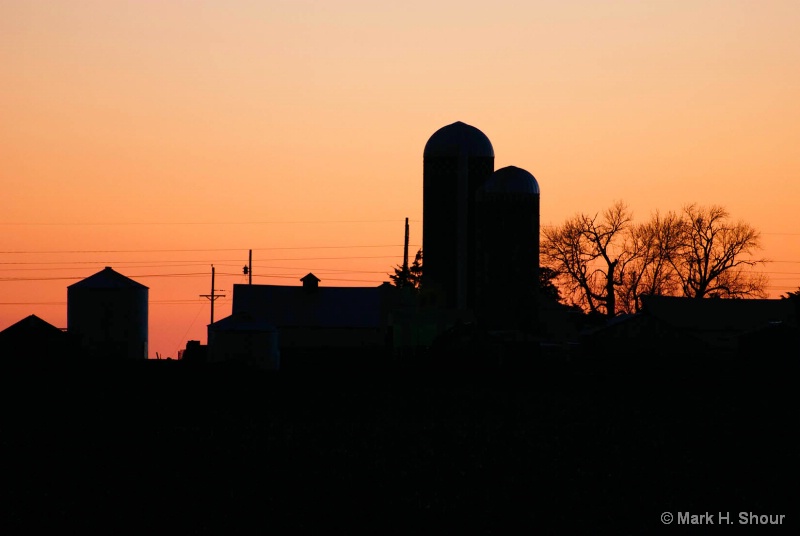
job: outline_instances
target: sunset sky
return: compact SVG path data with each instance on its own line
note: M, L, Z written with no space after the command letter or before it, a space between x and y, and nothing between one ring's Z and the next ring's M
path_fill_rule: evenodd
M540 183L542 224L557 224L577 212L598 213L618 199L627 202L637 220L690 203L720 204L761 231L772 298L800 287L800 2L793 0L536 1L414 0L390 3L361 0L94 1L1 0L0 17L0 330L32 313L57 326L66 328L66 286L109 266L149 287L150 355L175 356L189 339L206 340L209 306L211 264L217 268L217 286L227 297L216 302L217 320L230 313L232 284L247 282L241 270L253 248L254 283L295 284L311 270L328 286L378 285L402 259L403 219L410 217L412 249L421 246L422 152L428 137L440 127L459 120L481 129L494 144L496 168L514 165L532 172Z

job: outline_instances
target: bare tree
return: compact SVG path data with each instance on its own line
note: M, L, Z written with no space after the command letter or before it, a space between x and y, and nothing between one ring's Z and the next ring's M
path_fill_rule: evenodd
M641 309L643 295L679 295L696 298L713 297L731 298L766 297L767 277L751 268L767 261L752 256L760 247L759 233L751 226L743 222L732 223L726 210L720 206L702 207L693 204L685 206L680 213L654 214L648 222L638 225L632 224L630 214L623 203L618 202L600 215L590 216L578 214L560 226L544 229L541 252L543 264L558 273L562 291L567 299L587 311L612 316L618 312L635 313Z
M616 299L617 287L622 285L626 266L634 257L626 243L626 232L630 225L632 217L625 204L618 201L600 215L590 216L581 213L568 220L561 226L545 229L541 252L546 265L557 272L564 282L573 302L586 308L591 312L599 312L611 317L617 313Z
M691 203L683 208L683 223L680 250L671 261L680 280L683 295L694 298L715 297L732 298L755 297L766 297L766 275L748 269L766 262L762 259L753 259L752 254L761 249L760 234L752 226L743 222L730 222L728 211L719 206L702 207Z
M681 241L684 234L684 222L678 214L670 212L663 216L657 211L647 223L630 226L628 244L631 259L624 275L618 298L621 310L627 313L634 313L641 310L641 297L647 295L677 295L680 291L680 280L672 262L680 250Z

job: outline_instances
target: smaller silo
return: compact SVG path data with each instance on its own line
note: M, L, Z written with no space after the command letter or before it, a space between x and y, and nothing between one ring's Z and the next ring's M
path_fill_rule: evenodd
M540 192L538 183L532 174L523 169L512 166L508 166L495 171L489 179L478 191L476 195L476 316L483 326L490 329L515 329L529 331L536 325L539 269Z
M148 359L148 287L141 284L115 271L110 267L105 267L102 271L67 287L67 331L76 338L83 356L96 359Z

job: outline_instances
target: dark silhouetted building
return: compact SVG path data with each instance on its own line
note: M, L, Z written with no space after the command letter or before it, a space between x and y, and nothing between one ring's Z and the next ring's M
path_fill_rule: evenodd
M755 362L764 360L766 352L779 353L781 358L790 356L796 360L798 347L796 336L798 323L797 312L790 300L758 299L703 299L661 296L644 296L642 312L632 315L622 315L611 320L603 327L583 333L583 344L587 353L596 356L607 355L616 359L645 365L657 362L663 365L699 365L716 359L731 360L742 357Z
M12 325L0 332L0 355L4 359L9 359L24 363L35 361L42 362L53 362L66 361L73 357L74 350L71 338L63 331L35 315L29 316Z
M480 324L491 329L516 329L528 331L534 328L536 323L539 260L540 196L539 185L532 174L523 169L509 166L497 170L477 191L476 206L476 233L475 304L476 316Z
M483 329L534 332L537 328L537 299L539 262L540 194L538 182L530 172L510 165L494 172L494 149L486 135L476 128L460 121L439 129L431 136L423 151L423 243L424 265L422 288L425 299L441 310L457 311L460 319L469 323L475 318Z
M275 326L252 314L244 312L237 312L208 326L208 362L213 363L232 362L263 370L278 370L280 366L280 356L278 340L278 332Z
M148 288L141 284L115 271L109 267L105 269L68 287L67 292L67 331L76 338L83 356L95 359L148 359Z
M208 363L208 345L204 345L198 340L188 340L185 349L179 350L178 355L179 360L189 363Z
M375 361L376 357L391 351L391 330L389 324L390 313L399 295L398 289L386 283L373 287L332 287L320 286L320 279L310 273L302 278L303 286L262 285L234 284L233 295L232 316L245 315L255 323L263 323L277 328L281 366L291 367L297 356L319 358L335 364L336 359L358 356Z
M488 137L478 129L460 121L438 129L425 144L423 159L423 241L424 261L423 284L427 291L436 293L439 306L464 310L472 308L474 299L475 241L475 196L478 188L484 184L494 170L494 150Z

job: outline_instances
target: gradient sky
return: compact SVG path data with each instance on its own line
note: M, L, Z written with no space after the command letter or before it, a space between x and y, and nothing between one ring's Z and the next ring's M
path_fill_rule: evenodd
M3 0L0 4L0 233L0 330L32 313L66 328L66 286L108 266L150 287L150 355L174 356L189 338L205 341L209 317L210 264L217 266L217 286L228 296L217 302L216 319L229 314L232 284L247 281L240 271L252 247L256 283L293 284L311 270L327 285L378 285L402 258L403 218L411 218L411 244L421 245L422 153L427 138L440 127L459 120L480 128L494 143L497 168L515 164L533 173L540 183L542 224L557 224L577 212L599 212L618 199L626 200L637 220L690 203L719 204L762 231L772 297L800 287L800 184L800 3L795 0L535 1L408 1L391 4L364 0L211 1Z

